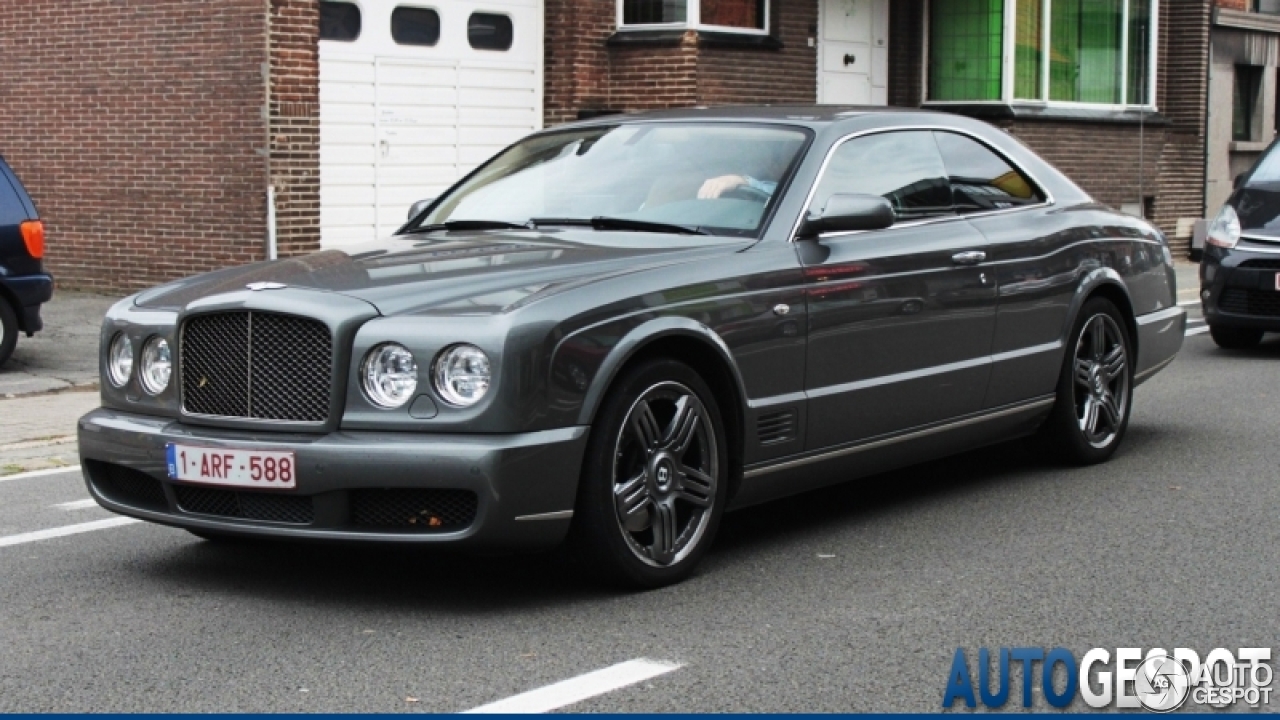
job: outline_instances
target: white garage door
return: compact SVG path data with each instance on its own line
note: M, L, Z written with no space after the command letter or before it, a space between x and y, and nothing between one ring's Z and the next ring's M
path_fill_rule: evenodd
M326 16L321 37L351 37L355 40L322 39L320 43L320 110L321 246L330 249L391 233L404 222L409 205L422 198L433 197L506 145L542 126L542 0L411 2L391 0L361 0L348 3L322 3Z

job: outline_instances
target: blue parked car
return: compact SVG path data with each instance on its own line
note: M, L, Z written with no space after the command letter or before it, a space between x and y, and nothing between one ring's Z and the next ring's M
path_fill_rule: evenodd
M43 327L39 308L52 297L53 279L43 268L44 242L44 226L28 193L4 160L0 156L0 366L8 361L14 351L19 333L25 333L29 337Z

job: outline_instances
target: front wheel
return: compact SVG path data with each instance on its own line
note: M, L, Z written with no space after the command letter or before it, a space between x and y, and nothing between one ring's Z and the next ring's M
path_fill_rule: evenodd
M687 578L712 542L727 498L727 460L726 441L719 409L707 384L688 366L668 358L647 361L625 372L607 395L593 428L587 450L570 541L575 551L592 569L609 580L636 588L655 588Z
M1131 414L1133 363L1132 344L1119 310L1109 301L1099 298L1086 302L1075 324L1058 382L1055 405L1038 438L1043 449L1069 463L1083 465L1098 463L1110 458L1123 438Z
M1243 329L1214 326L1210 326L1210 334L1214 342L1222 349L1236 350L1253 348L1261 342L1264 333L1260 330Z

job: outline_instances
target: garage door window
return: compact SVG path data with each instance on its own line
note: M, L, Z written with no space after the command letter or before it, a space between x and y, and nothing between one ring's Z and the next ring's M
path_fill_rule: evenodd
M434 9L409 7L396 7L391 16L391 30L394 41L401 45L432 46L437 44L440 34L440 16Z
M360 36L362 19L359 7L352 3L344 2L334 2L325 0L320 3L320 39L325 40L348 42L354 41Z
M486 50L505 51L511 48L513 41L513 25L509 16L489 13L473 13L468 20L468 39L471 46L476 49Z

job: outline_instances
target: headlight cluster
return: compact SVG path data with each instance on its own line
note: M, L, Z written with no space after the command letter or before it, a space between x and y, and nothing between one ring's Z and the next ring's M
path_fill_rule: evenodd
M153 395L158 395L168 387L172 373L172 358L169 344L165 339L153 335L143 345L139 370L139 379L144 390ZM133 345L125 333L119 333L112 340L108 348L107 373L111 384L119 388L126 385L134 371L135 359Z
M407 348L395 343L385 343L375 347L366 354L361 366L360 376L363 391L369 401L380 408L391 409L403 406L414 396L418 385L418 365L412 354ZM435 391L444 402L454 407L469 407L483 398L491 385L491 368L489 359L483 351L472 345L461 344L449 347L438 355L432 365L431 376Z

